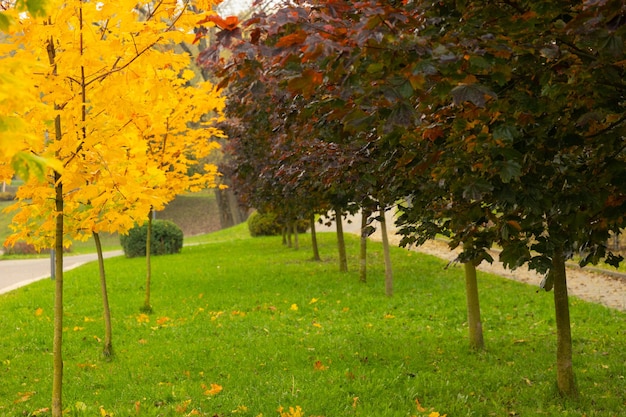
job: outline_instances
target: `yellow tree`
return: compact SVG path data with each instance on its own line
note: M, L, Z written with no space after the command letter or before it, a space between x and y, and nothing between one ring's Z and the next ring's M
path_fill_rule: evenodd
M54 247L56 252L55 315L54 322L52 416L62 416L63 247L73 240L100 231L126 231L137 221L144 220L151 207L163 206L170 194L162 191L168 179L163 169L166 165L151 158L149 138L163 137L161 131L145 136L137 120L155 112L176 113L180 103L168 97L159 97L159 106L155 107L153 101L133 98L135 94L152 90L150 86L169 81L174 87L183 85L181 70L190 60L189 56L175 53L172 46L184 41L199 18L191 9L210 10L211 0L191 5L190 1L169 0L145 3L122 0L103 2L74 0L70 1L52 0L48 17L43 19L33 15L19 15L19 22L6 43L15 47L4 58L9 67L20 61L35 62L42 68L28 75L34 79L36 106L16 113L31 140L24 141L24 149L38 155L52 155L60 164L47 174L47 183L31 178L18 192L20 210L13 221L19 230L7 243L23 238L40 248ZM177 122L178 131L170 139L175 141L183 137L183 124L191 130L190 124ZM218 103L220 99L215 95L209 99ZM206 97L197 106L206 105ZM163 153L163 158L173 157Z
M16 48L23 46L13 44L9 40L14 32L20 29L18 14L26 11L35 16L45 16L46 1L42 0L17 1L11 0L0 0L0 58L2 65L0 73L0 181L10 182L15 171L19 171L23 176L27 176L32 172L41 175L46 163L45 159L28 152L31 145L39 140L28 127L23 116L39 105L35 85L31 76L32 72L42 69L37 61L30 58L14 59L8 60L4 58L13 54Z
M154 193L159 197L152 206L147 218L148 228L146 247L146 275L145 298L142 311L151 312L151 255L150 247L152 216L153 210L161 210L166 202L170 201L178 194L184 191L198 191L205 188L216 186L217 167L213 165L196 166L200 160L204 159L220 145L211 139L222 134L213 126L223 111L224 103L211 83L198 80L195 72L188 68L176 68L168 66L162 69L152 68L156 76L154 81L147 85L134 85L135 89L127 96L134 101L133 107L142 111L136 110L133 124L139 135L146 143L148 157L146 171L153 170L162 174L162 181L154 189ZM168 81L176 74L180 74L177 82ZM178 106L173 108L166 103L178 102Z

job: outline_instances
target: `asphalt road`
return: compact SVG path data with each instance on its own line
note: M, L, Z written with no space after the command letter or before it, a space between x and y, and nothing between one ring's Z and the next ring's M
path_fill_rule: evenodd
M43 258L41 259L15 260L0 260L0 294L5 293L39 280L48 278L49 279L51 275L51 258ZM66 271L97 259L96 254L79 255L65 256L64 261L64 270ZM103 253L105 258L119 256L124 253L120 250Z

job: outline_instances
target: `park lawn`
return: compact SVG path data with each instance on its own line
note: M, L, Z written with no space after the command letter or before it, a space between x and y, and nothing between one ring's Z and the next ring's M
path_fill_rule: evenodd
M626 405L626 314L575 299L571 299L575 370L581 397L576 401L566 401L555 395L555 341L552 294L536 293L536 288L492 276L480 275L481 303L487 350L477 353L468 348L462 267L448 267L439 259L392 247L396 294L390 298L384 295L381 245L370 244L367 284L358 282L357 259L358 239L348 235L351 273L338 273L333 233L318 233L323 262L311 262L310 235L300 237L300 251L282 246L280 237L247 238L244 225L212 234L204 245L186 246L181 254L153 258L152 315L140 314L144 294L145 260L120 257L106 260L116 356L110 361L101 356L103 323L96 264L89 264L65 274L64 357L65 361L64 404L68 416L272 416L283 417L326 416L450 416L619 416ZM51 393L52 281L45 280L0 296L0 416L48 415Z

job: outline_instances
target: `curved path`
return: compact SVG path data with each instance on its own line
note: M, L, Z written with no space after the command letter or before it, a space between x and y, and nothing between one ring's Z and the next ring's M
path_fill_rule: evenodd
M51 258L41 258L39 259L15 260L0 260L0 294L5 293L39 280L51 277ZM86 254L82 255L73 255L64 257L64 271L72 269L89 262L97 260L96 254ZM106 252L102 255L106 258L123 255L122 250Z
M584 300L604 305L617 310L626 311L626 275L602 270L598 268L581 268L574 264L570 264L567 271L568 291L570 296L574 296ZM501 262L497 261L498 257L497 253L493 253L494 263L483 262L476 268L480 271L486 272L539 287L542 276L524 266L512 271L503 267ZM418 247L413 247L409 249L439 257L452 262L456 257L455 252L450 250L447 244L441 240L429 241ZM343 220L344 232L360 234L360 214L348 217L350 222ZM400 238L395 232L395 227L392 214L387 211L386 218L390 245L398 245ZM376 231L369 237L373 240L380 241L382 237L378 223L374 221L372 225L376 227ZM329 227L316 225L318 231L335 231L335 225Z

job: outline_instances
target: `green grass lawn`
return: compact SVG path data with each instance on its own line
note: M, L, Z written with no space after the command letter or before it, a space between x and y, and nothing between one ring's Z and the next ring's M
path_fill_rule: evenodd
M65 362L64 406L68 416L248 416L252 417L427 416L439 413L450 416L619 416L626 405L626 314L575 299L571 301L575 368L581 399L567 402L555 394L555 331L551 294L537 293L536 288L492 276L479 276L486 351L477 353L468 348L462 268L445 268L445 261L393 247L395 294L391 299L384 295L381 245L370 244L368 284L358 283L358 238L348 235L351 273L338 273L334 234L320 234L322 262L312 262L309 235L302 236L300 251L282 246L280 237L247 238L244 225L206 236L205 244L185 247L181 254L153 258L152 315L140 314L144 293L145 259L114 258L106 261L114 330L115 357L108 361L101 356L103 328L96 264L89 264L65 274L64 356ZM0 296L0 416L48 415L51 393L52 281L45 280Z

